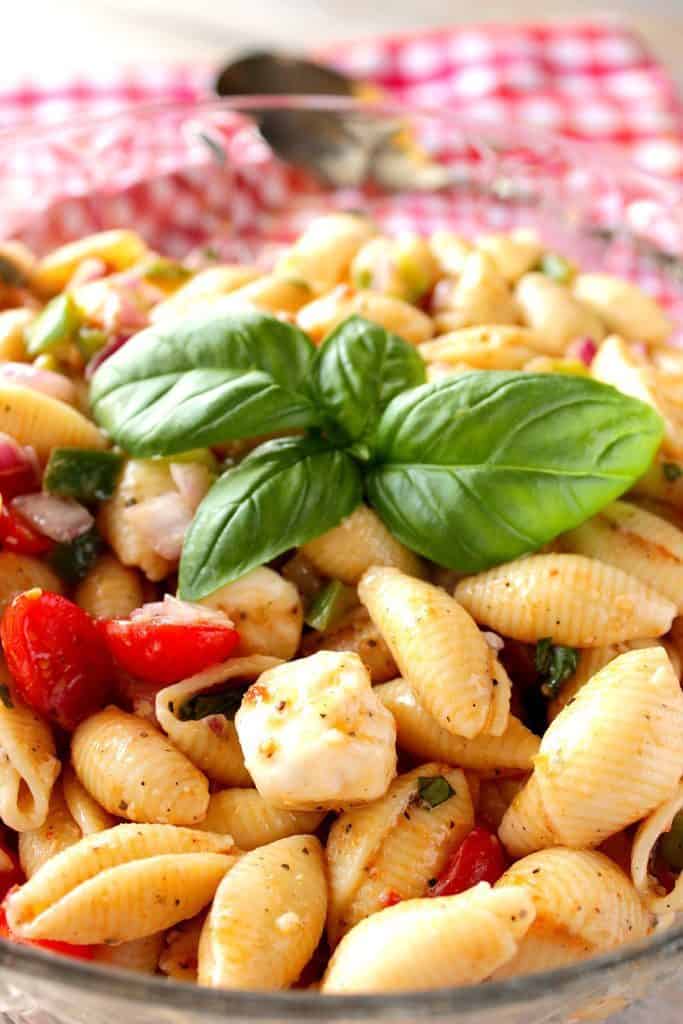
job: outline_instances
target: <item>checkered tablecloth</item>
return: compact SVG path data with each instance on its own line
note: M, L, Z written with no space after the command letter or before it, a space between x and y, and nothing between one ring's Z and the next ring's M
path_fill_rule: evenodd
M241 244L254 240L283 241L300 230L298 206L310 209L314 190L307 180L304 205L302 176L275 159L251 124L237 118L212 125L220 144L239 158L219 168L199 130L191 140L174 120L174 113L148 127L140 107L164 100L182 104L185 122L194 102L209 95L215 69L205 66L158 66L151 63L147 67L97 69L77 80L43 83L33 76L0 94L0 234L19 234L41 251L67 238L115 224L135 224L152 243L176 256L216 235L239 237ZM631 30L612 21L439 29L402 37L387 37L337 44L314 55L343 69L401 102L454 111L480 122L536 127L553 134L609 146L629 160L676 183L683 182L683 108L670 79ZM82 122L124 112L113 127L104 126L78 139L74 133L53 133L50 142L29 148L15 144L27 126ZM413 208L409 226L400 207L382 210L384 226L432 228L445 216L437 196ZM683 235L668 247L683 250ZM229 257L249 258L250 254L231 251Z

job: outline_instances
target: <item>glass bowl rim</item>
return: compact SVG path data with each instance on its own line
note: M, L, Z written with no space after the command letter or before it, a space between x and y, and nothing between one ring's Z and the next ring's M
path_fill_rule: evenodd
M410 1017L420 1019L446 1014L488 1010L560 994L578 981L600 975L603 971L656 959L661 954L683 948L683 921L656 935L568 966L479 985L373 994L324 995L298 990L266 992L204 988L158 976L141 975L114 967L57 956L0 938L0 966L26 978L74 986L90 994L159 1007L228 1015L254 1021L280 1019L295 1014L303 1020L360 1020L370 1016L382 1018ZM453 121L468 136L511 138L544 147L558 147L574 164L579 156L583 167L605 170L606 166L649 187L673 206L683 203L683 185L641 169L615 146L570 138L543 129L463 116L460 112L430 106L329 96L252 95L216 99L151 102L83 119L69 119L40 127L19 124L0 129L0 157L4 146L35 145L71 130L81 135L92 129L135 118L174 113L198 114L233 110L244 114L256 110L306 110L360 113L394 117L421 116Z

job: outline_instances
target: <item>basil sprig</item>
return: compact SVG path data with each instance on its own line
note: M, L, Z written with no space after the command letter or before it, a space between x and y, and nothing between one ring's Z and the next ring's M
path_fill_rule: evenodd
M125 451L136 456L167 455L237 439L315 425L319 419L306 389L316 350L304 332L275 318L254 312L237 315L222 303L203 313L145 329L104 363L92 379L91 402L95 419Z
M92 400L95 417L121 447L136 456L168 455L236 439L294 430L299 434L264 443L217 481L202 503L186 537L180 569L180 595L195 601L256 567L334 527L365 498L403 544L441 565L472 573L536 549L565 531L577 526L627 490L649 467L663 435L663 423L654 409L599 382L580 376L475 371L426 385L424 366L413 346L375 324L354 316L336 328L317 351L301 330L261 313L236 313L223 303L202 314L146 329L101 366L93 379Z

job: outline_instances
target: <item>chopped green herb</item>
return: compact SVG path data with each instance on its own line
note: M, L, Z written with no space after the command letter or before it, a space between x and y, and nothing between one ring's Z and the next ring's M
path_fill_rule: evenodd
M101 349L108 341L108 335L103 331L96 328L85 326L81 326L76 332L75 341L84 359L87 361Z
M679 463L673 462L663 462L661 465L662 472L665 478L669 482L674 482L680 478L683 474L683 468Z
M5 256L0 256L0 283L13 287L21 287L27 283L25 274L21 268L13 261Z
M11 709L14 707L13 701L12 701L8 687L4 684L0 684L0 700L6 708Z
M144 277L151 282L158 281L166 283L181 283L189 279L192 275L192 271L179 262L173 260L162 258L158 258L147 265L144 269Z
M64 292L53 299L46 305L27 331L27 351L30 357L34 357L55 347L73 340L77 331L82 325L82 316L70 293Z
M66 583L73 584L81 580L87 573L94 563L101 552L103 545L102 539L96 528L94 527L74 539L73 541L57 544L50 554L51 565Z
M541 680L541 690L544 696L551 698L556 696L565 680L576 671L580 655L576 649L571 647L553 644L551 636L539 640L536 646L535 657L535 666Z
M182 721L200 720L213 715L221 715L232 721L240 706L244 694L251 684L247 683L239 686L232 686L227 690L215 693L197 694L187 699L178 709L178 718Z
M207 245L202 251L202 255L205 259L210 260L216 262L220 259L220 255L216 247L211 245Z
M47 491L65 497L72 497L83 502L105 501L113 496L123 463L123 456L114 452L74 448L54 448L51 453L44 475L44 486Z
M543 255L539 262L538 268L540 272L560 284L566 284L570 282L574 276L575 272L574 268L570 262L558 254L552 252L548 252Z
M355 589L345 585L337 580L328 583L316 596L306 614L305 620L308 625L319 631L323 631L333 628L358 601Z
M660 840L659 847L659 851L666 864L671 868L677 871L683 870L683 810L675 816L670 831L664 834Z
M435 776L431 777L418 777L418 795L421 801L433 809L449 799L455 792L446 778L442 776Z

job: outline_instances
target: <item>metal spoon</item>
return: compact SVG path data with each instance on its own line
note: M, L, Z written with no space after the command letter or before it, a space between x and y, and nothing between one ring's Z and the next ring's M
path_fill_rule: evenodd
M388 190L444 188L450 177L444 168L422 159L399 137L404 125L399 118L387 118L381 121L369 111L277 111L263 109L254 115L262 135L274 151L284 159L313 172L327 183L337 187L357 186L369 180ZM246 54L227 64L218 74L214 87L218 96L255 95L329 95L351 97L358 94L358 83L340 72L308 60L261 51Z

